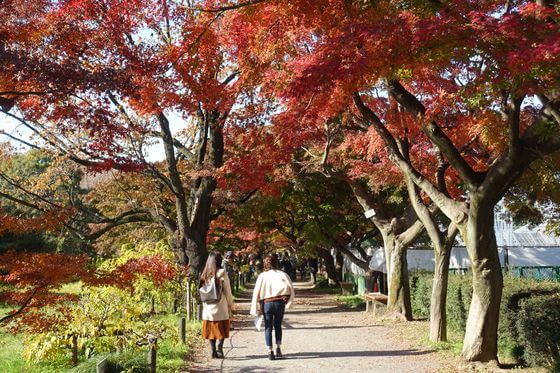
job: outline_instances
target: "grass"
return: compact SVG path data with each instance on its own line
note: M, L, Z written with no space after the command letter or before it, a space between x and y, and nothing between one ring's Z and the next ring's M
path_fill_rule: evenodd
M0 329L0 358L2 371L7 372L19 372L23 371L25 363L21 357L23 350L23 346L21 340L17 337L9 333L2 329Z
M58 373L65 370L68 363L66 360L62 360L51 362L42 362L38 363L26 362L23 358L24 347L21 335L15 335L11 333L5 328L0 328L0 360L1 364L0 369L2 373ZM0 317L9 312L14 308L0 302Z
M246 288L245 286L239 285L237 289L234 287L232 287L232 295L235 297L233 298L238 298L239 296L245 292Z
M328 280L321 276L318 276L315 286L314 291L321 293L328 294L340 294L342 290L339 286L334 285L330 286Z
M362 296L358 295L339 295L336 299L338 303L342 305L342 307L352 309L365 308L365 303Z
M81 293L82 289L83 286L82 281L78 281L74 282L65 284L58 289L57 293L66 294L77 294Z

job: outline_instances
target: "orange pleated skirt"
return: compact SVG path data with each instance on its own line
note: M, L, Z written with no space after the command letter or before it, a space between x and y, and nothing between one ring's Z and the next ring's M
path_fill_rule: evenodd
M202 337L205 339L222 339L229 338L230 332L230 320L213 321L203 320L202 327Z

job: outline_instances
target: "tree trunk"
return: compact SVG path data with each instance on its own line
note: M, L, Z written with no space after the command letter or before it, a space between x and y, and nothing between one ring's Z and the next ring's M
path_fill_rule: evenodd
M434 250L435 260L434 278L433 281L430 308L430 340L433 342L438 342L447 341L447 326L446 305L448 288L449 268L451 249L451 245L450 245L442 250Z
M328 249L321 248L317 248L316 251L318 256L322 258L324 262L326 271L327 273L328 279L333 281L337 285L335 286L340 286L341 279L338 274L336 268L335 262L333 257Z
M406 254L408 249L399 243L394 234L383 234L384 245L388 275L388 300L387 307L389 313L397 317L408 321L412 320L412 311L410 295L410 288L408 274L407 261Z
M497 361L497 333L503 284L503 280L494 229L494 217L493 204L489 204L477 199L473 198L470 205L468 219L461 233L465 239L466 247L470 258L473 275L473 292L467 321L462 354L467 361L477 361L484 362Z
M208 254L206 246L206 237L207 231L203 232L192 232L194 233L192 238L186 238L186 254L188 258L189 268L189 276L194 279L198 279L205 265Z
M338 278L342 281L343 280L342 275L343 277L343 266L344 258L342 254L339 250L335 250L335 262L336 278Z

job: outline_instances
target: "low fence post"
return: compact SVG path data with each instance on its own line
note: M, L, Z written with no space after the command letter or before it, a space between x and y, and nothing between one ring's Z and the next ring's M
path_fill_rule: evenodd
M109 373L110 369L109 368L109 364L107 358L104 358L98 362L96 366L96 373Z
M156 372L157 362L157 338L153 337L149 337L149 344L148 359L147 359L149 367L151 373L155 373Z
M201 303L197 303L197 312L196 319L197 321L201 321L202 315L202 305Z
M179 321L179 339L182 344L186 343L186 319L183 317L181 317Z
M72 335L72 365L75 366L78 364L78 350L77 337L76 335Z
M191 289L191 283L190 278L188 281L187 279L186 304L187 318L188 320L192 320L191 305L192 298Z

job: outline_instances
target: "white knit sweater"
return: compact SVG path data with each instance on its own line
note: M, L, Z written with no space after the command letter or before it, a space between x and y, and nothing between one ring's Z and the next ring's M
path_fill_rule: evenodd
M283 271L271 269L260 274L257 279L253 293L250 314L255 316L262 313L259 301L268 298L285 295L289 295L289 299L286 305L286 309L290 307L294 298L294 288L290 277Z

